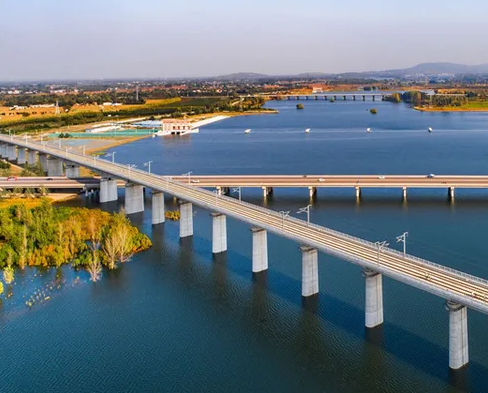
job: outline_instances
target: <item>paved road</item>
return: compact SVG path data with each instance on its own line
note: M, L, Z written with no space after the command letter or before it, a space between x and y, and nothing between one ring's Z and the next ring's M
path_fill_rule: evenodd
M100 180L95 178L83 178L69 179L65 177L9 177L13 180L9 180L5 177L0 177L0 189L27 188L40 188L42 187L50 189L70 189L99 188L100 184Z
M294 218L283 219L281 213L213 193L197 187L192 187L185 183L170 180L119 164L114 164L105 160L83 156L78 153L65 152L56 148L43 146L30 142L26 143L20 140L12 140L8 137L0 136L0 141L35 149L70 161L159 191L166 192L181 199L265 229L298 242L318 249L326 253L376 271L392 278L437 295L445 299L451 300L488 314L488 281L420 259L410 255L404 255L394 250L386 248L379 252L377 246L373 243Z

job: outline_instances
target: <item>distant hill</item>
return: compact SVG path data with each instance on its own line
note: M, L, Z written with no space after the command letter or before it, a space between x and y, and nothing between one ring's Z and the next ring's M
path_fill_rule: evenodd
M403 69L399 70L390 70L385 72L400 75L412 75L416 74L435 75L444 73L453 74L471 74L488 73L488 64L475 65L469 66L471 65L458 64L454 63L438 62L440 63L422 63L410 68Z
M467 65L452 63L441 62L437 63L422 63L412 67L403 69L397 69L378 71L372 71L338 74L345 77L349 77L353 76L358 77L400 77L408 75L416 75L421 74L425 75L452 74L488 74L488 64L474 65Z
M237 73L233 73L231 74L218 76L212 79L221 80L229 80L233 81L244 80L250 80L263 79L270 78L270 76L265 74L256 73L248 72L241 72Z
M427 75L450 74L488 74L488 64L474 65L468 65L444 62L436 63L422 63L409 68L401 69L396 69L377 71L349 72L336 74L316 72L302 73L295 75L270 75L258 73L246 72L234 73L226 75L218 76L212 79L224 81L238 81L249 80L291 78L304 79L320 79L335 76L340 76L346 78L359 78L392 77L402 77L408 75L416 75L420 74Z

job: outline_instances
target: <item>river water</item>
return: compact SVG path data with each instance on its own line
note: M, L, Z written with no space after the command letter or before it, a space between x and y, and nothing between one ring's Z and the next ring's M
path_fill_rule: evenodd
M195 207L195 236L180 243L177 222L151 227L150 196L147 192L145 212L131 217L132 221L153 240L154 246L111 273L105 272L103 280L93 286L84 272L67 268L46 271L28 270L17 274L16 282L9 290L13 295L2 301L0 315L0 391L101 392L135 391L292 392L427 392L486 391L488 387L488 316L469 310L470 366L456 374L448 371L448 317L443 300L384 277L384 326L369 332L364 329L364 279L358 266L319 253L320 296L314 301L301 302L301 262L298 244L269 234L269 272L253 277L251 270L251 235L247 225L228 218L228 253L215 259L211 255L211 221L209 212ZM117 161L143 166L143 161L152 160L152 171L159 174L179 174L190 171L199 174L486 174L488 155L488 114L472 113L445 114L416 112L404 105L379 102L303 101L305 109L297 112L294 101L269 102L280 114L233 118L201 128L201 133L181 138L151 138L115 148ZM488 252L485 246L488 222L488 191L457 191L454 203L447 200L447 190L409 190L408 201L402 203L401 190L363 190L361 202L357 204L353 190L320 189L311 212L311 221L373 241L386 240L396 248L395 237L408 230L407 248L409 253L488 278ZM308 190L275 190L273 197L263 203L261 190L244 190L242 199L278 210L290 210L292 215L308 203ZM103 207L112 211L123 204L123 190L118 202ZM95 200L80 200L72 205L98 206ZM23 303L32 296L40 298L30 310ZM167 208L176 209L173 199L167 196ZM368 112L372 107L379 109L376 116Z

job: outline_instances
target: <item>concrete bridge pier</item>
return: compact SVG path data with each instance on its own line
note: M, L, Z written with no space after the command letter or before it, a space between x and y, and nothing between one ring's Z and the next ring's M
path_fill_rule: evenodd
M302 297L308 297L316 294L319 292L318 269L318 253L317 249L307 246L301 246L300 250L302 254Z
M316 196L317 192L317 188L315 187L308 187L309 191L309 195L310 199L314 198Z
M17 164L20 165L24 165L26 162L26 148L20 147L18 147L17 152Z
M314 99L317 100L318 100L318 96L314 96Z
M344 102L345 101L347 100L347 96L345 94L343 97Z
M468 331L467 318L467 308L461 304L450 301L446 301L446 308L449 312L449 367L454 370L464 367L469 361Z
M144 211L144 197L143 186L129 182L125 186L125 209L127 214L131 214L138 213Z
M61 159L53 157L49 157L47 160L48 176L53 177L62 177L63 175L63 162Z
M152 224L155 225L166 222L165 221L165 209L164 194L161 192L157 191L153 191L152 194Z
M383 305L382 282L382 275L372 270L367 269L363 271L363 275L365 278L365 326L368 328L373 328L382 324L383 322Z
M117 187L117 180L105 177L102 177L100 181L100 192L99 199L100 203L104 203L118 200Z
M366 101L366 97L364 94L362 97L363 101Z
M359 187L355 187L356 195L356 199L360 199L361 197L361 188Z
M6 147L7 145L3 143L1 143L0 146L0 156L3 158L7 156L6 151Z
M258 273L264 271L268 269L268 258L267 235L267 230L257 227L251 227L252 237L252 273Z
M8 145L7 148L7 157L9 161L13 161L15 160L17 156L16 155L16 146L14 145Z
M375 101L375 96L373 95L372 97L372 101Z
M354 102L355 100L356 102L356 96L354 95L352 97Z
M402 189L403 191L403 200L406 200L407 198L407 187L403 187Z
M449 200L453 201L455 196L455 188L453 187L449 187L448 192L448 196Z
M37 160L37 152L34 150L28 150L27 157L27 163L32 166L36 164Z
M222 194L222 188L220 187L216 187L216 192L218 196L221 196Z
M76 178L80 177L80 169L79 165L71 163L67 163L65 167L65 173L67 178Z
M273 188L271 187L262 187L263 192L263 196L265 199L269 196L273 194Z
M39 154L39 161L45 173L48 169L48 159L46 154L40 153Z
M193 236L193 213L192 204L189 202L181 202L179 208L180 206L180 228L179 230L180 234L180 238L183 238Z
M226 215L219 213L215 212L211 213L212 219L212 254L218 254L227 251L227 240L226 219Z

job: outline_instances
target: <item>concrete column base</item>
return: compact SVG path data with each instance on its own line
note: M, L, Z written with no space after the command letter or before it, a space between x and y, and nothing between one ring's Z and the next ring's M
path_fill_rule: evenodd
M407 188L405 187L403 187L403 199L406 200L407 198Z
M47 164L48 168L48 176L53 177L61 177L64 175L63 170L63 162L61 159L53 157L49 157Z
M262 187L263 193L263 197L266 198L271 195L273 194L273 188L271 187Z
M100 183L100 194L99 199L100 203L103 203L115 201L118 199L117 185L117 181L116 179L106 178L101 178Z
M305 297L311 296L317 294L319 291L318 268L318 253L317 249L307 246L301 246L300 250L302 253L302 296Z
M267 231L261 228L254 227L251 228L252 236L252 272L257 273L268 269L268 258L267 235Z
M165 209L164 194L161 192L153 191L152 196L152 224L155 225L166 222L165 221Z
M12 161L16 160L17 156L16 153L16 146L14 145L8 145L7 148L7 157L9 161Z
M133 214L145 211L144 210L144 199L143 186L132 183L127 183L125 187L125 208L126 214Z
M355 187L356 194L356 198L359 199L361 198L361 188L359 187Z
M376 272L370 270L366 270L362 273L365 278L365 326L368 328L373 328L382 324L383 322L383 305L382 282L382 275Z
M311 198L315 197L317 192L317 188L315 187L309 187L309 197Z
M467 308L464 306L455 302L447 301L446 304L446 308L449 312L449 367L452 369L459 369L468 364L469 360L468 332L467 317Z
M29 150L27 156L27 163L32 166L36 164L37 162L37 152L34 150Z
M180 202L180 238L190 237L193 236L193 211L192 204L188 202Z
M46 154L40 153L39 154L39 161L41 165L44 170L44 172L47 172L48 168L48 159Z
M212 228L212 250L213 254L216 254L227 251L227 241L226 220L226 216L220 213L211 213L213 223Z
M21 147L20 146L17 150L17 164L20 165L24 165L26 162L26 149Z
M67 178L76 178L80 177L80 168L78 165L74 164L66 164L65 170L65 174Z
M448 190L448 197L451 201L454 200L455 194L455 189L454 187L450 187Z

